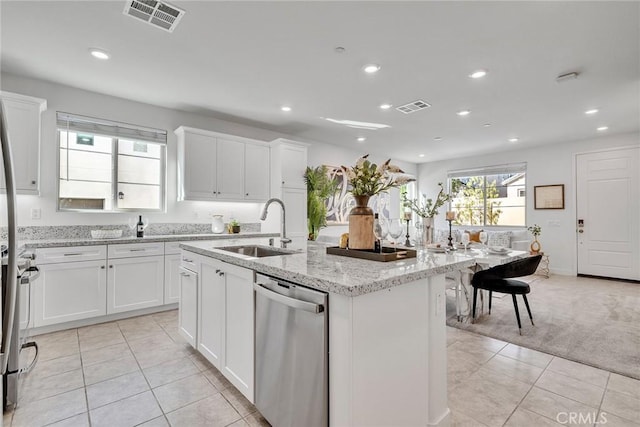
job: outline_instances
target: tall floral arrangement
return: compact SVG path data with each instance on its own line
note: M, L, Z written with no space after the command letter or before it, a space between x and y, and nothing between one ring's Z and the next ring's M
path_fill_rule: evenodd
M438 209L441 207L452 198L449 194L445 193L443 185L441 182L437 184L440 188L435 200L428 198L423 203L416 199L408 199L405 192L402 195L402 199L404 206L409 208L419 216L423 218L432 218L438 214Z
M342 167L351 185L351 192L353 196L374 196L391 188L400 186L414 180L403 174L405 173L397 166L390 164L390 159L379 165L375 164L368 160L368 154L358 159L355 166L349 167Z

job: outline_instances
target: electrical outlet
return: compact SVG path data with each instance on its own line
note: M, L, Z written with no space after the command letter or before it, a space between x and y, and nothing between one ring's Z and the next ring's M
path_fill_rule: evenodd
M41 209L39 208L31 208L31 219L34 220L40 220L41 218Z

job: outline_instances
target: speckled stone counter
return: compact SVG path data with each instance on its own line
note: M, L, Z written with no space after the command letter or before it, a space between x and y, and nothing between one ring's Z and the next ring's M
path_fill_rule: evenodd
M32 249L62 247L101 245L107 245L131 243L142 243L207 240L207 241L218 240L278 237L280 233L247 232L249 233L227 234L190 234L152 235L141 238L131 237L132 236L113 239L75 238L67 239L47 239L27 241L20 241L20 246L28 250Z
M419 250L417 258L391 262L379 262L326 254L326 245L309 242L306 252L297 252L287 255L258 258L241 255L215 248L225 245L221 242L194 242L179 245L182 249L257 271L257 272L323 291L348 296L357 296L389 288L433 276L475 265L475 260L462 254L437 254Z

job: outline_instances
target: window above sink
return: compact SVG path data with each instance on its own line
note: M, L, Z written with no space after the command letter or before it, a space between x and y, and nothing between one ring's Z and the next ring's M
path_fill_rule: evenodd
M58 187L58 210L67 210L93 212L118 211L164 211L166 203L165 181L166 165L166 131L140 127L133 125L58 112L57 116L59 152Z

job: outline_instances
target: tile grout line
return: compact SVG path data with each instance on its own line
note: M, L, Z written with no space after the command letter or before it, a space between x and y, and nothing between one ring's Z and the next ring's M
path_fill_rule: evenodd
M169 425L169 423L165 413L152 388L145 374L143 369L140 364L133 350L130 345L130 343L120 326L120 324L118 321L117 325L122 334L126 344L135 360L138 367L144 379L147 384L152 395L158 407L161 411L162 415ZM146 420L142 423L149 421L151 420ZM143 392L138 394L146 393L146 391ZM156 320L152 318L155 321Z

